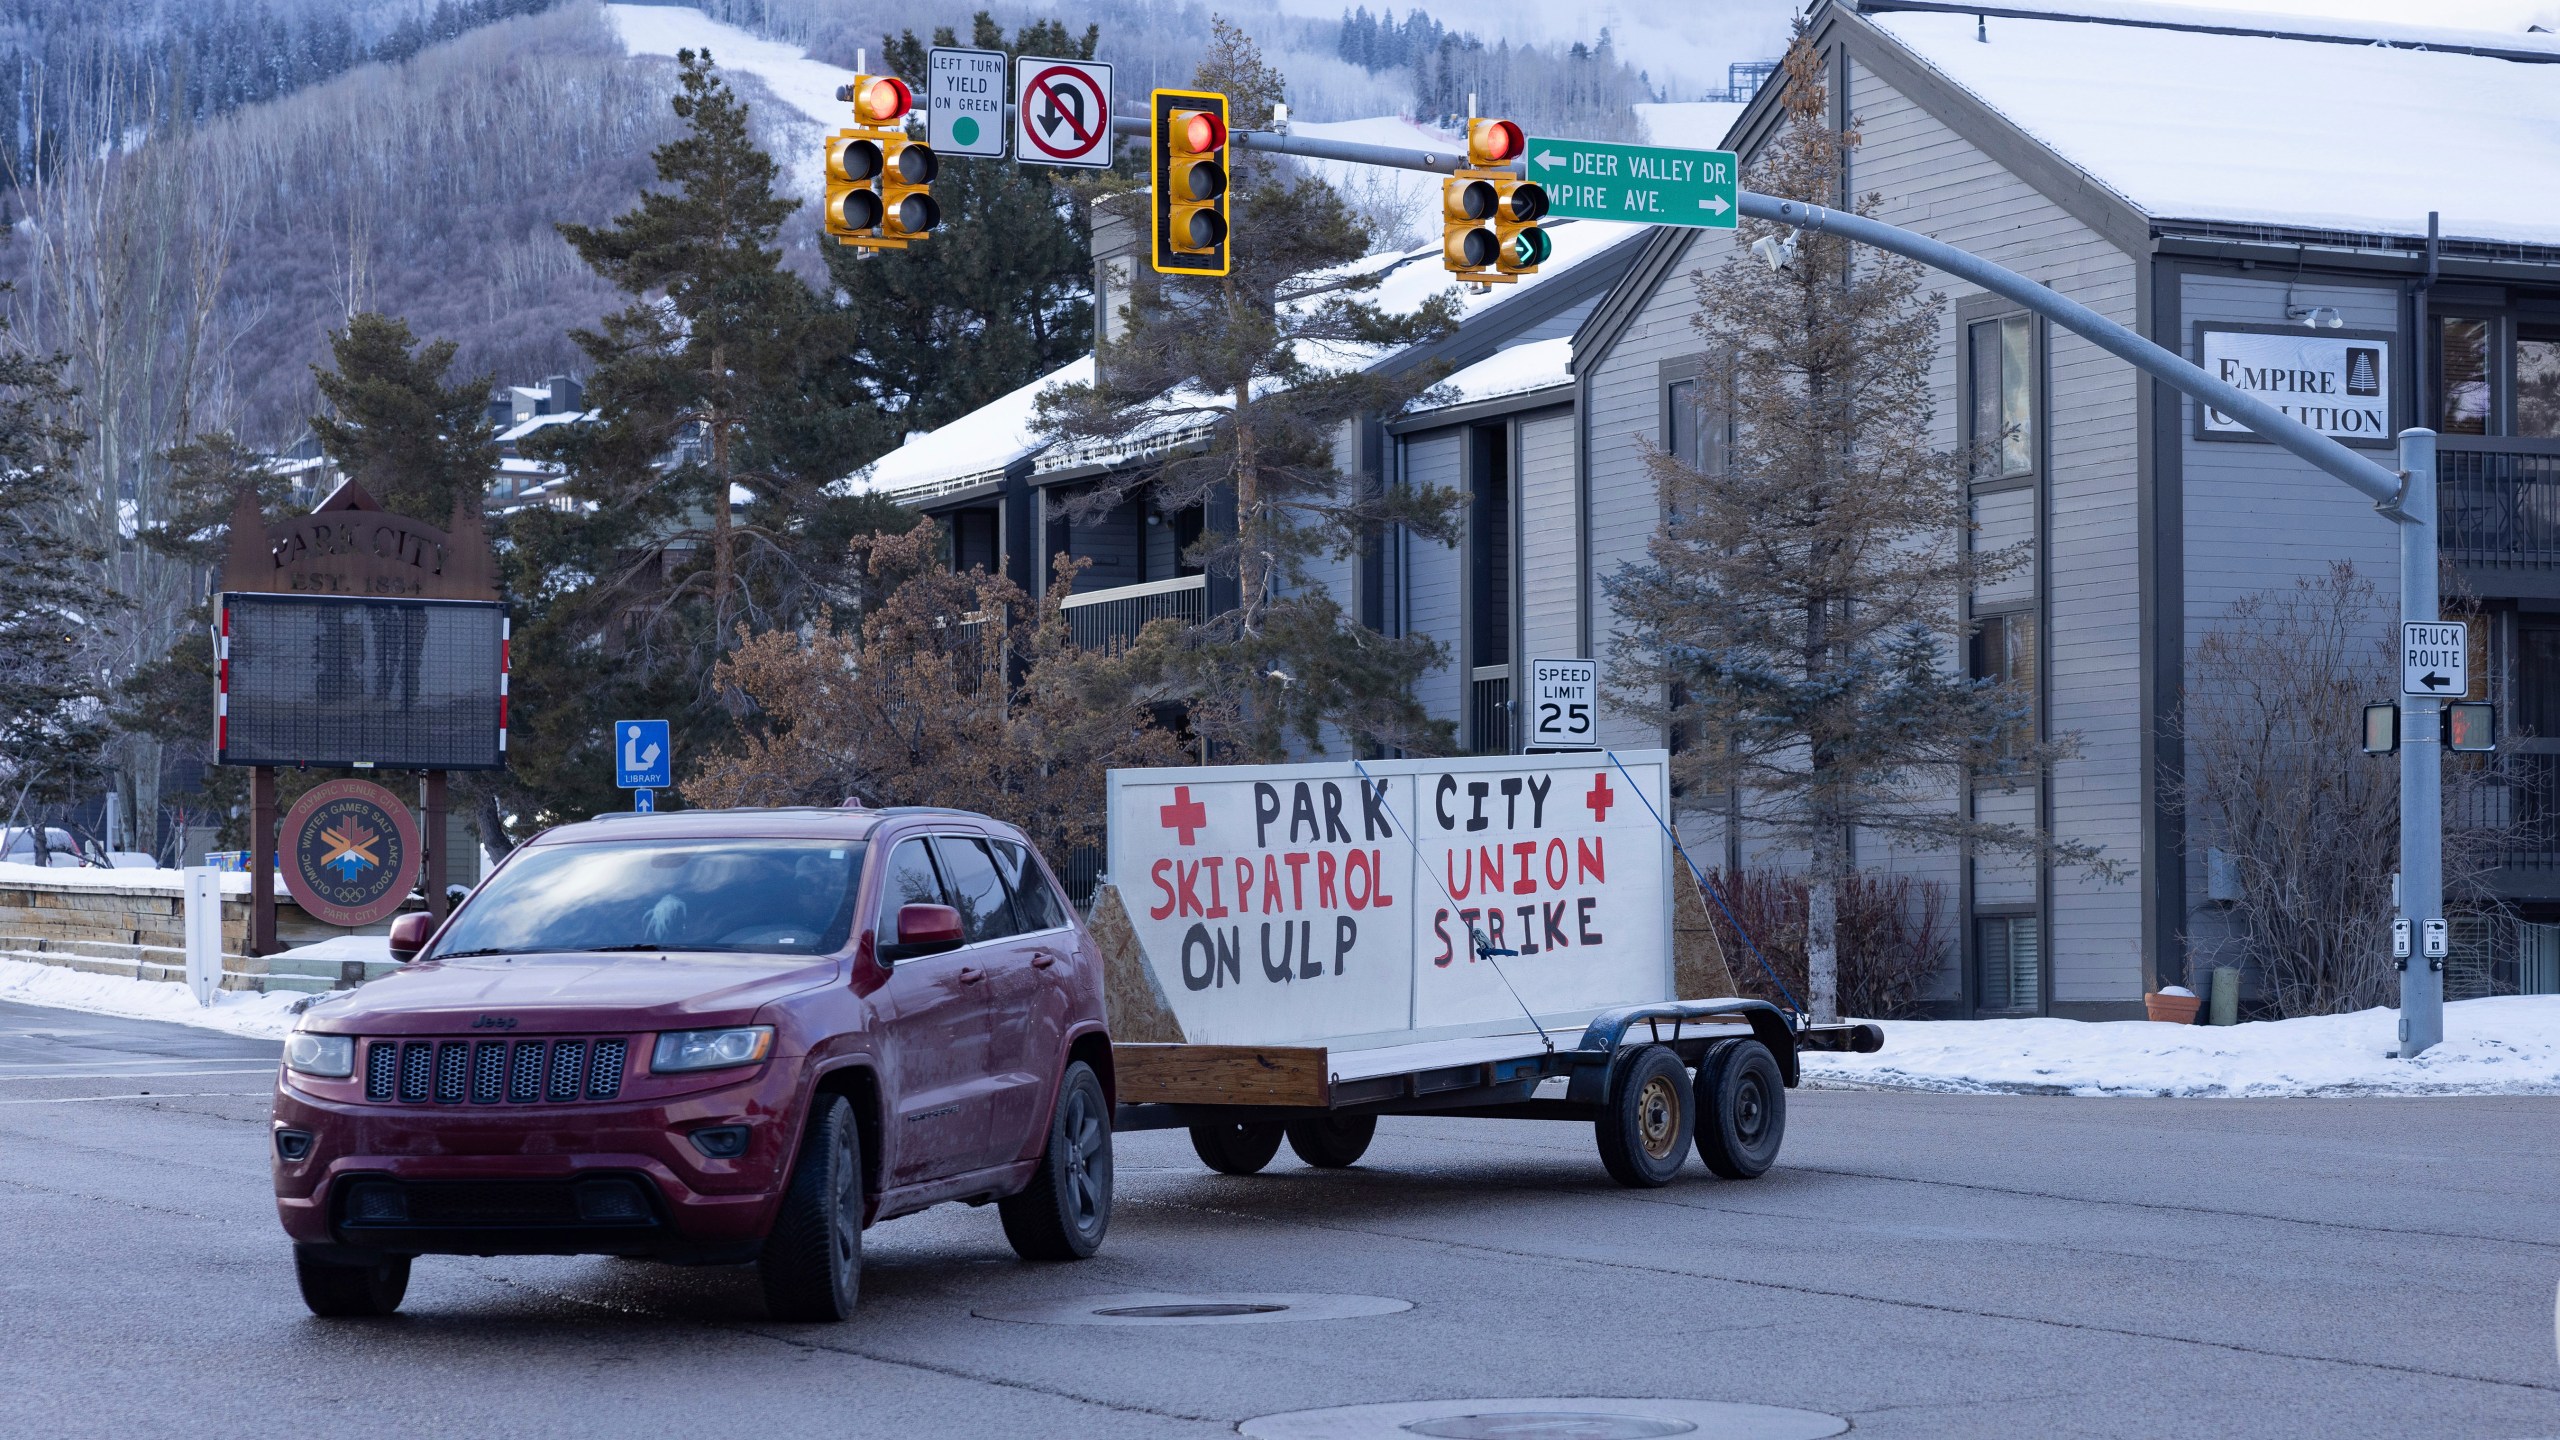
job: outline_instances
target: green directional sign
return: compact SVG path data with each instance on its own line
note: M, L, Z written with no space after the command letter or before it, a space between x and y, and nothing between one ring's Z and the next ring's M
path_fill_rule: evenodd
M1738 161L1734 152L1685 150L1581 140L1531 138L1525 154L1527 175L1546 189L1554 216L1715 228L1734 228L1737 222Z

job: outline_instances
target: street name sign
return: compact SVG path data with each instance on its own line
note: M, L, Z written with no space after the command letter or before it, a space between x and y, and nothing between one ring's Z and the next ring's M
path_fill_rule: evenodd
M1738 222L1738 160L1734 152L1686 150L1558 138L1531 138L1526 149L1526 174L1547 190L1552 216L1730 229Z
M1587 748L1596 746L1597 662L1590 659L1533 659L1529 665L1530 680L1531 726L1525 743L1532 750Z
M1002 115L1008 58L1002 51L936 47L928 51L927 99L928 145L939 155L1002 157L1007 147Z
M1112 159L1112 66L1093 62L1022 56L1016 60L1016 112L1014 151L1016 163L1109 169Z
M2468 626L2459 622L2403 622L2402 693L2412 696L2460 697L2468 693Z

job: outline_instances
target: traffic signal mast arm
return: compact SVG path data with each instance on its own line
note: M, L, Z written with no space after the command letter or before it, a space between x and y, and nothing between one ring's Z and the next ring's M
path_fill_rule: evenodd
M1739 193L1738 206L1742 216L1832 234L1928 264L2016 302L2096 344L2183 393L2227 415L2373 499L2387 517L2409 523L2419 517L2405 513L2399 474L2307 427L2160 346L2036 282L1924 235L1850 213L1745 191ZM1389 146L1233 128L1227 137L1234 148L1455 176L1470 168L1466 151ZM1145 117L1123 117L1113 119L1114 132L1143 136L1149 127ZM1526 177L1525 158L1497 168Z
M2420 427L2400 433L2396 470L2357 453L2134 332L2032 280L1927 236L1858 215L1736 189L1739 215L1843 238L1908 258L1972 282L2091 342L2172 389L2220 412L2367 497L2399 530L2401 615L2404 624L2440 621L2436 433ZM2440 699L2412 696L2402 701L2409 718L2400 750L2398 923L2443 925ZM1375 145L1236 130L1229 142L1238 148L1449 175L1469 167L1465 152ZM2402 970L2398 1057L2414 1057L2442 1041L2443 974L2421 963ZM1115 130L1143 131L1143 122L1115 121Z

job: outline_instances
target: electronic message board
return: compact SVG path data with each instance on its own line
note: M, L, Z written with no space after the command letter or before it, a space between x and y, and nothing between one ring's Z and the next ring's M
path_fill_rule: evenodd
M504 766L506 609L494 602L233 592L220 597L217 751L222 764L438 770L496 769Z

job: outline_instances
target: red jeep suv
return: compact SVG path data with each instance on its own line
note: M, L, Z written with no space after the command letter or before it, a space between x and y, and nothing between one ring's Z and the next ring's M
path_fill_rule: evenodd
M1111 1209L1111 1074L1099 956L1034 848L1010 826L961 810L850 807L620 815L550 830L515 851L432 937L421 914L394 923L392 976L312 1004L286 1045L273 1112L274 1184L305 1302L319 1315L384 1315L398 1306L416 1254L610 1254L692 1263L755 1263L777 1318L837 1321L855 1306L863 1228L943 1201L996 1202L1007 1238L1025 1259L1081 1259L1099 1248Z

